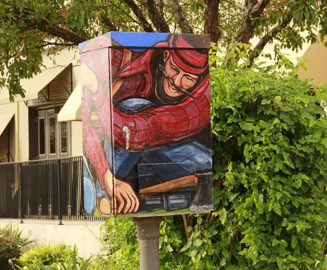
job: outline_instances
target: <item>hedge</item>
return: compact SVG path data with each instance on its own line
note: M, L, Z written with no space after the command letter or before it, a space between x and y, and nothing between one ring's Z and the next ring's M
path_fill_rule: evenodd
M301 269L326 269L326 224L327 202L326 198L327 174L327 119L324 107L327 101L327 87L314 88L311 81L303 81L298 78L296 69L285 59L280 67L254 64L249 68L247 59L229 59L228 66L224 64L225 59L220 58L217 53L211 57L212 138L213 144L215 212L205 216L178 216L166 218L161 227L160 253L162 269ZM120 270L118 261L123 260L125 269L135 269L138 263L137 256L129 256L125 259L123 254L131 254L137 250L137 244L129 239L135 239L135 227L132 222L124 219L119 219L114 221L110 220L105 235L106 242L114 241L115 248L106 252L107 259Z

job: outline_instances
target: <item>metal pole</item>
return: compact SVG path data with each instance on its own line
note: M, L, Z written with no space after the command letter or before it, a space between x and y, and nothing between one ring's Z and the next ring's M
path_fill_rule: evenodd
M18 214L20 221L20 223L23 223L23 215L22 211L23 207L22 196L22 182L23 182L22 180L23 174L22 170L23 166L22 167L22 162L20 162L19 165L19 190L18 205L19 209L18 210Z
M139 218L133 218L133 220L137 226L137 236L139 244L140 264L140 270L160 270L159 247L159 239L160 235L159 228L160 223L163 219L163 217L141 217Z
M58 215L59 225L63 225L62 222L62 207L61 200L62 196L61 194L62 188L61 183L62 185L61 177L62 179L61 164L61 159L58 159L57 163L58 169L57 179L58 187Z

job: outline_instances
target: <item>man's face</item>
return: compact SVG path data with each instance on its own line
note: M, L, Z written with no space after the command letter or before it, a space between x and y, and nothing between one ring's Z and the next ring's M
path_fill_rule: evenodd
M174 62L172 57L167 49L164 53L164 65L163 69L164 69L165 76L163 76L163 89L166 94L171 97L177 97L183 95L182 91L177 90L178 87L183 89L187 91L193 88L198 81L199 77L198 75L192 74L184 71Z

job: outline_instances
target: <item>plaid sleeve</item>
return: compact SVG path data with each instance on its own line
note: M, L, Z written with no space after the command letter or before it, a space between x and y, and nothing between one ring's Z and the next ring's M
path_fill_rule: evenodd
M92 104L92 95L88 90L84 91L82 116L83 126L82 130L83 134L83 145L85 154L88 158L93 168L95 169L100 186L104 188L104 175L108 168L108 162L107 162L99 136L92 126L90 119Z
M149 147L176 141L193 136L208 124L210 120L210 106L209 79L205 78L197 88L194 94L195 100L189 97L182 103L175 105L163 106L155 108L151 108L134 114L127 114L120 111L116 108L113 109L113 115L114 141L117 146L126 148L126 139L122 131L124 126L128 127L130 131L129 149L134 150L140 150Z

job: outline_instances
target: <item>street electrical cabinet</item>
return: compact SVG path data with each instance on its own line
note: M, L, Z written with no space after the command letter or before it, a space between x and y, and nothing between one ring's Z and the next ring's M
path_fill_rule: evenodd
M210 98L208 68L208 53L210 42L208 35L193 35L179 34L111 32L80 44L80 52L83 88L82 107L84 162L83 170L84 180L84 209L87 214L92 215L96 208L102 215L119 214L128 214L132 216L152 215L157 216L170 214L207 212L213 209L212 180L212 157L210 133Z

